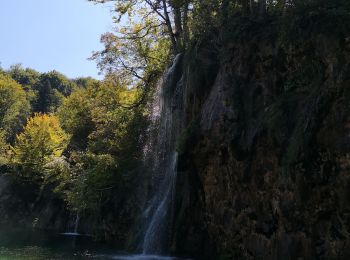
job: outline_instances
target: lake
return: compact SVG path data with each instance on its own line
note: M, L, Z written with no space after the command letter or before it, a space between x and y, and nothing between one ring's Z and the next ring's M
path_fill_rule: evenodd
M12 230L10 231L0 228L0 260L19 260L23 259L34 260L52 260L89 259L103 259L148 260L162 260L177 259L179 258L145 255L131 255L123 252L119 252L104 244L96 242L89 236L83 236L75 234L50 234L43 232L31 232L20 230Z

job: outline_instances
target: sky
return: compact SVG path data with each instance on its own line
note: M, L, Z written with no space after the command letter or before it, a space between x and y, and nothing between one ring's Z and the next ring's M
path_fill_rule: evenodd
M113 29L111 8L104 5L96 5L86 0L2 0L0 7L0 66L7 70L11 65L21 63L23 67L29 67L40 72L44 72L56 70L64 74L70 78L74 78L82 76L90 76L96 78L102 78L98 74L98 70L94 61L87 60L91 55L92 51L102 50L103 46L100 42L100 35Z

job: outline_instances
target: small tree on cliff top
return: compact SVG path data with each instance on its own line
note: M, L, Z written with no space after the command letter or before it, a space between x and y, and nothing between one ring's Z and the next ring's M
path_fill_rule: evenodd
M125 15L129 18L129 22L142 25L139 27L130 27L125 31L121 33L127 37L132 38L138 38L149 33L154 27L163 27L172 44L172 48L175 53L181 51L183 44L183 38L185 38L188 14L190 2L189 0L88 0L92 2L99 3L115 2L115 12L117 13L116 22L120 22ZM151 19L154 21L150 23Z

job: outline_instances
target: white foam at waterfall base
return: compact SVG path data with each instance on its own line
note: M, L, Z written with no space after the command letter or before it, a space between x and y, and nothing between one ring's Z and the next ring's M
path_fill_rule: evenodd
M61 235L68 236L81 236L81 234L72 232L67 232L65 233L61 233Z
M82 235L78 233L78 229L80 218L79 212L77 212L74 224L74 230L73 232L69 232L61 233L61 235L70 236L78 236Z

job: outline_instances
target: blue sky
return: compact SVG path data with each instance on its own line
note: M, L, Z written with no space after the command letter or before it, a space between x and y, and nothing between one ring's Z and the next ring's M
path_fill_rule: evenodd
M86 60L90 56L92 51L100 50L104 47L99 43L100 35L105 32L110 31L113 29L111 7L100 5L95 5L85 0L8 0L2 2L0 8L0 57L1 67L7 69L11 64L21 63L25 67L29 67L41 72L45 72L55 70L59 71L71 78L82 76L91 76L96 78L100 78L95 62Z

